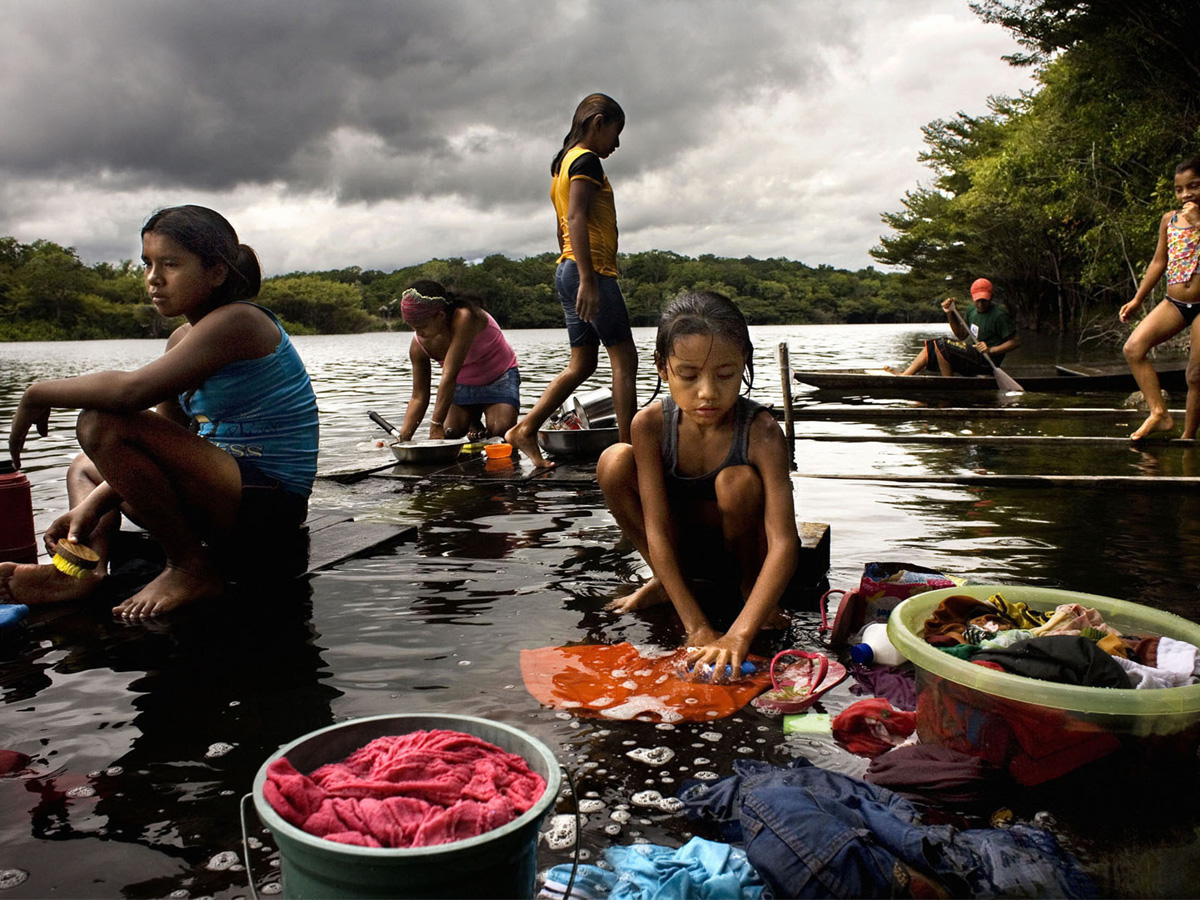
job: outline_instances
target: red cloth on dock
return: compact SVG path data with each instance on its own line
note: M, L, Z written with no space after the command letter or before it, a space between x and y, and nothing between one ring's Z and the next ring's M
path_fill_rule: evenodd
M391 848L431 846L473 837L509 823L533 806L545 790L544 778L531 770L525 760L475 736L448 730L431 730L377 738L341 762L325 765L308 775L300 774L284 756L269 764L263 794L270 805L285 821L315 836L347 844Z

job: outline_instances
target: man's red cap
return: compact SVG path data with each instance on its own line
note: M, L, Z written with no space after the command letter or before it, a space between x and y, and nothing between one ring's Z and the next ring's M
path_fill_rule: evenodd
M972 299L984 298L991 299L993 292L993 285L987 278L979 278L972 283L970 293Z

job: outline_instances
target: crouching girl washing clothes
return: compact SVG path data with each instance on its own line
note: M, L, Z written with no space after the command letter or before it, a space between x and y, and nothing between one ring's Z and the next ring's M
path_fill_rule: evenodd
M98 588L107 569L109 546L124 514L148 530L167 556L164 570L140 591L113 610L125 618L152 617L222 593L225 586L212 554L220 546L254 546L258 538L301 528L317 468L318 410L307 372L289 337L271 312L249 301L258 294L262 275L256 256L221 215L201 206L179 206L154 213L141 230L145 282L152 304L163 317L187 320L172 333L163 356L135 371L109 371L34 383L25 390L10 426L9 453L17 466L31 427L46 435L51 409L81 409L76 430L83 453L68 467L67 486L70 509L50 526L44 541L51 554L62 538L85 544L100 557L95 571L76 578L51 565L0 564L0 601L40 603L81 599Z
M401 315L414 332L410 347L413 381L412 393L400 431L400 440L411 440L428 409L432 376L431 360L437 360L442 370L430 423L429 439L468 437L501 436L516 424L519 404L520 375L516 355L493 317L470 295L447 289L436 281L423 280L414 283L401 297Z
M597 475L609 510L652 569L651 581L611 606L622 613L669 600L681 618L695 671L708 662L719 672L738 671L760 629L781 624L780 604L796 566L800 543L795 520L786 438L768 410L740 394L741 385L753 380L752 346L744 316L728 298L710 291L681 295L660 316L654 362L671 395L637 413L632 422L632 444L613 444L600 458ZM725 582L715 601L707 602L698 590L709 581Z

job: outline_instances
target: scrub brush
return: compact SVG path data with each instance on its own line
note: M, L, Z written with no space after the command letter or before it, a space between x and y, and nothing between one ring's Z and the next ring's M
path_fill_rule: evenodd
M98 567L99 557L90 547L68 539L61 539L56 544L52 563L58 570L72 577L81 579L86 577Z

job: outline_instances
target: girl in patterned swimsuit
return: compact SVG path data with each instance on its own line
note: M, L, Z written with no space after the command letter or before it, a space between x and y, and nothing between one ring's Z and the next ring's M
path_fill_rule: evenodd
M1148 418L1130 437L1136 441L1155 433L1172 431L1175 423L1166 406L1157 375L1147 356L1152 349L1187 328L1192 328L1187 373L1188 387L1183 439L1194 440L1200 421L1200 327L1196 323L1200 308L1200 156L1183 160L1175 169L1174 190L1181 209L1164 214L1161 221L1156 252L1134 297L1120 308L1120 321L1127 322L1142 304L1165 273L1167 277L1167 297L1140 322L1124 346L1124 355L1150 409Z
M609 510L653 570L653 578L633 594L610 605L621 613L670 600L683 623L694 671L711 662L716 673L738 672L758 631L787 621L778 608L797 563L799 540L795 519L786 438L768 410L739 395L742 382L752 384L752 348L745 319L732 301L717 293L701 292L682 295L662 313L654 352L656 366L671 396L636 413L632 423L632 443L616 443L602 454L596 473ZM713 615L734 619L725 632L716 629L697 598L695 577L718 562L737 573L733 597L723 594Z

